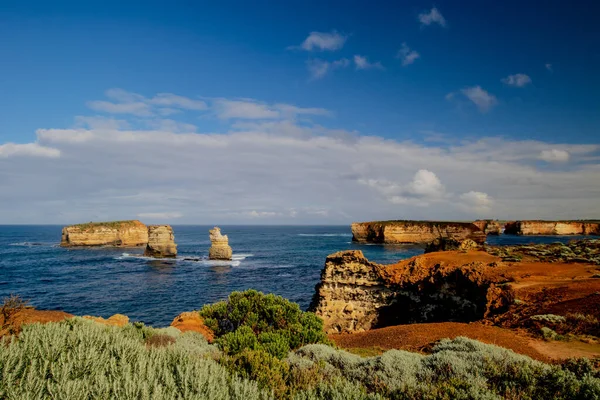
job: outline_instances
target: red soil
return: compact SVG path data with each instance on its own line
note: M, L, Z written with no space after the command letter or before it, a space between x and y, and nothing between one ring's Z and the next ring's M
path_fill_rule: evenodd
M423 352L430 348L434 343L444 338L452 338L463 336L486 343L497 345L545 362L574 357L592 357L600 355L600 346L578 342L548 342L534 339L521 332L492 326L487 326L480 323L464 323L446 322L444 323L432 323L401 325L350 334L337 334L328 336L339 346L346 349L359 348L369 348L378 347L384 349L399 349L409 351Z

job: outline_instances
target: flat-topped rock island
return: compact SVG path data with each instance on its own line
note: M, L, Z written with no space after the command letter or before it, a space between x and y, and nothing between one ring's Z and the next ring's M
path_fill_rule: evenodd
M486 235L479 227L472 223L468 222L424 221L373 221L371 222L364 222L352 223L351 228L353 236L353 241L361 243L413 244L426 244L442 237L461 241L467 239L471 239L477 243L481 243L485 242Z
M142 246L146 246L148 242L148 227L138 220L130 220L126 221L98 222L91 222L63 227L62 232L61 247L96 246L135 247Z

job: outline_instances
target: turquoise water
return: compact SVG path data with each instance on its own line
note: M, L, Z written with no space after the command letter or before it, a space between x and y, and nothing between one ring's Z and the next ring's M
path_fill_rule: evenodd
M232 262L218 262L207 260L210 244L208 237L209 226L173 226L180 256L175 260L156 260L143 257L143 248L125 249L98 248L80 249L60 248L61 226L0 226L0 298L13 293L21 296L37 308L62 310L79 315L87 314L107 317L116 313L127 314L132 320L158 326L167 325L181 312L200 308L204 304L223 299L232 291L252 288L280 295L300 304L304 310L308 307L327 255L342 250L361 249L370 260L381 263L390 263L422 253L422 249L414 246L373 245L351 243L351 235L349 226L222 226L222 233L228 235L234 258ZM567 241L574 237L519 237L507 236L489 237L488 242L503 244Z

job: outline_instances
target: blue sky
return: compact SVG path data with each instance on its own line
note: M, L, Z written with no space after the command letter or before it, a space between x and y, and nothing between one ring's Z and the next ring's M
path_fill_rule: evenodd
M344 223L357 219L409 217L431 218L510 217L592 217L600 211L593 186L598 182L600 129L600 30L596 21L600 5L593 1L561 2L416 1L412 2L230 2L3 1L0 7L0 184L0 203L11 208L17 201L27 216L0 213L0 222L64 222L135 215L188 222L293 223ZM315 152L297 165L289 160L273 160L276 171L247 168L258 159L283 151L269 139L268 146L221 156L216 162L231 159L232 173L211 181L212 171L198 171L199 175L174 185L151 185L160 199L144 196L143 204L127 199L151 192L150 187L124 188L114 182L113 171L97 169L94 175L68 177L65 173L90 155L121 161L118 132L127 130L141 150L156 135L196 135L194 140L217 134L231 149L252 135L281 139L292 135L298 150L314 144ZM409 165L383 161L384 157L366 150L375 139L384 148L421 155ZM465 169L484 171L495 166L518 170L519 177L472 177L459 173ZM215 196L203 196L204 213L195 208L185 187L200 184ZM295 174L312 180L308 188L293 187L281 194L275 188ZM174 176L202 166L177 160L169 173ZM133 160L125 165L125 175L135 176L147 159ZM311 164L332 172L323 182L311 176ZM446 168L426 158L438 154L457 164ZM71 189L77 196L66 193L74 181L97 179L94 184ZM240 192L228 190L239 180L255 182ZM317 149L325 147L336 155L330 165ZM346 151L374 158L348 162ZM167 202L174 191L187 200L177 204ZM520 187L540 187L531 197L523 194ZM223 199L235 195L239 200L221 208ZM201 143L195 154L215 153ZM55 182L47 190L36 179ZM83 136L64 138L71 129ZM339 141L350 147L337 154ZM360 190L359 200L346 200ZM378 211L365 211L375 203ZM72 147L85 142L89 148ZM165 147L145 149L152 153Z

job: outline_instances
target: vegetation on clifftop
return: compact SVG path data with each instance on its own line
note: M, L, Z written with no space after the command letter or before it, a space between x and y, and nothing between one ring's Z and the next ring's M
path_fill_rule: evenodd
M78 228L84 231L100 227L104 227L116 229L133 226L137 225L142 224L139 220L124 220L120 221L96 222L82 223L69 226L70 227Z

